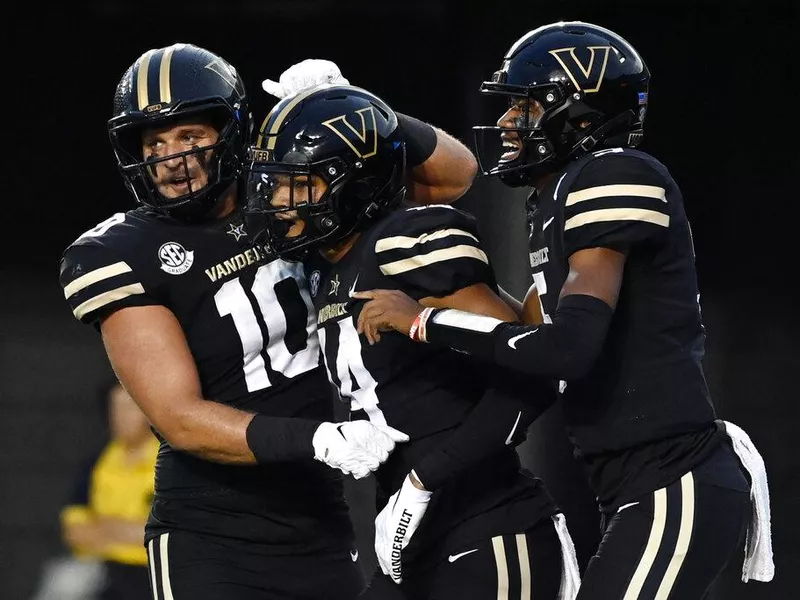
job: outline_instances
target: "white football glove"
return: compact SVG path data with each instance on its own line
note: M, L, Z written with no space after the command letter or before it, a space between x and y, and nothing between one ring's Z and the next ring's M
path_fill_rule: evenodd
M314 458L357 479L365 477L378 468L388 457L393 450L397 442L406 442L409 438L405 433L388 426L377 426L365 420L339 423L324 422L315 431L312 442L315 454Z
M375 520L375 551L381 571L386 575L390 576L394 582L398 584L402 582L402 568L401 553L409 543L427 509L429 501L433 492L417 489L407 475L400 489L391 496L386 506L380 511Z
M343 77L338 66L332 61L321 59L306 59L291 66L281 74L278 82L266 78L262 83L262 88L268 93L281 99L291 96L301 91L324 84L332 84L349 85L349 81Z

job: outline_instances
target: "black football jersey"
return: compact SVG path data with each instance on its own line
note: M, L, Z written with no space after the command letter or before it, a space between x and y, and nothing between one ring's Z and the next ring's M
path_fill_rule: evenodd
M319 326L319 333L329 377L351 409L351 419L365 418L376 424L388 424L410 435L410 442L398 444L389 459L376 471L378 511L382 508L416 463L458 427L485 392L487 372L469 357L437 346L417 343L396 332L382 333L381 341L372 347L355 329L363 301L351 300L351 292L374 289L401 289L413 298L444 297L473 284L484 283L496 290L496 281L473 217L448 205L397 209L362 234L346 255L334 265L316 254L305 261ZM404 554L404 561L413 562L420 552L435 553L471 540L520 531L556 511L540 480L521 470L514 446L507 446L479 464L464 477L455 477L436 492L418 532Z
M578 452L587 465L591 484L604 504L624 503L628 497L670 482L706 456L720 438L702 367L705 334L701 317L691 234L680 190L665 167L654 158L637 150L616 148L597 151L572 164L529 200L530 264L546 323L557 308L559 293L569 272L568 258L579 250L601 246L627 254L618 302L599 358L585 379L562 383L565 419Z
M130 306L163 305L172 311L181 324L197 366L204 397L237 408L273 416L333 420L333 391L322 368L314 312L301 264L274 259L263 247L249 247L240 214L208 225L189 225L142 208L117 214L80 236L62 255L60 281L75 318L96 326L103 315ZM317 462L262 466L233 466L210 462L174 449L163 439L156 466L156 495L147 534L150 538L173 527L279 545L304 547L346 537L350 525L337 472Z

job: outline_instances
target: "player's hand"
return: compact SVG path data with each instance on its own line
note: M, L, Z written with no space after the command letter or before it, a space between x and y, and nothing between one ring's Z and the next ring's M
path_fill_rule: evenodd
M409 543L427 509L432 492L416 487L412 481L412 477L416 479L413 470L405 479L400 489L391 496L387 504L376 517L375 524L375 551L381 571L386 575L390 576L394 582L398 584L402 582L402 551Z
M348 85L349 81L343 77L339 68L334 62L322 59L306 59L291 66L281 74L278 82L266 78L262 83L262 88L268 93L280 99L288 97L305 90L323 84L333 84Z
M395 448L396 443L409 441L408 435L387 425L376 425L364 420L339 423L324 422L315 431L312 441L315 459L341 471L345 474L352 474L355 479L363 478L376 469L384 462Z
M380 331L395 330L407 336L414 321L424 307L404 293L398 290L370 290L355 292L351 296L356 299L368 300L362 309L358 320L357 331L364 334L371 346L380 340Z

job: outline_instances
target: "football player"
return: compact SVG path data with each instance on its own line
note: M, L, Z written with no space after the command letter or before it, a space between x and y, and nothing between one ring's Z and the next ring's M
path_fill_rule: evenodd
M239 206L243 187L238 183L252 128L249 105L242 79L232 65L216 54L188 43L148 50L128 68L117 87L108 133L123 180L140 207L115 215L81 235L62 255L60 281L75 318L100 330L107 355L120 380L145 413L162 442L156 470L155 496L145 536L154 599L355 598L364 588L339 471L362 478L386 459L396 442L408 439L401 432L366 422L334 424L331 387L321 366L314 311L301 265L277 259L266 247L250 244ZM439 163L426 174L440 172L449 163L448 186L459 176L465 190L475 173L454 168L474 158L465 146L430 156ZM435 191L438 182L432 176L424 184Z
M517 316L497 294L497 284L473 217L448 205L414 206L404 203L406 146L399 134L399 116L381 99L361 88L328 84L277 103L263 123L250 167L246 216L249 231L285 258L304 261L328 375L351 410L351 419L399 428L410 436L376 472L377 490L376 550L382 572L392 578L408 599L568 598L561 585L565 575L576 589L577 566L564 520L540 480L521 468L516 449L532 419L555 399L555 387L532 378L508 373L442 347L417 345L400 334L388 334L380 345L372 346L355 329L362 303L351 300L357 290L384 287L400 289L430 304L483 312L510 321ZM367 596L385 599L388 579L377 574ZM523 399L532 393L541 395L538 408Z
M583 461L602 514L604 536L583 577L579 599L662 598L698 599L703 597L739 545L751 512L749 486L722 422L717 420L701 365L705 335L701 314L691 232L679 187L664 165L647 153L633 149L642 140L650 74L641 56L624 38L602 27L581 22L557 22L531 31L511 45L498 71L480 87L483 94L506 101L496 126L475 127L477 155L484 174L496 176L509 186L533 186L527 205L530 230L530 258L534 287L525 302L543 322L527 326L451 309L426 310L416 300L391 289L356 295L374 299L361 311L359 327L374 342L385 327L411 335L412 339L452 348L519 371L560 380L565 417L577 456Z

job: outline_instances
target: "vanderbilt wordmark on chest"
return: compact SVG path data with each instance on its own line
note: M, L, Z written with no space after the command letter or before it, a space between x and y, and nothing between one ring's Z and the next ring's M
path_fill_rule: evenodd
M257 264L262 262L267 259L268 255L266 251L262 248L253 247L248 249L205 270L206 274L211 281L215 282L236 272L250 265Z

